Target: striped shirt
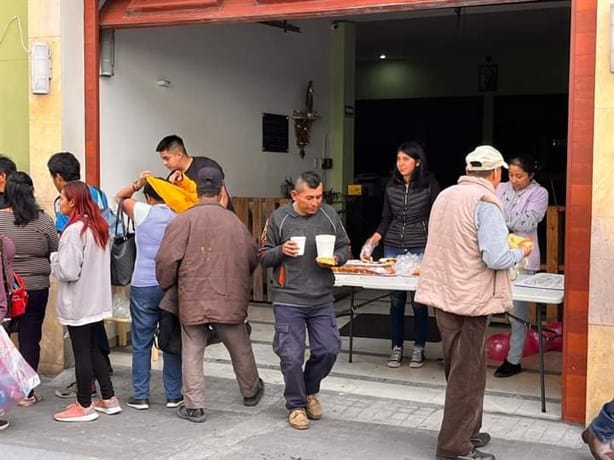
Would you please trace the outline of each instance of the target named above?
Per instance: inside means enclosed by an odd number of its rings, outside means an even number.
[[[0,211],[0,234],[9,238],[14,242],[16,250],[13,265],[13,271],[23,277],[27,290],[35,290],[49,288],[50,265],[49,260],[50,253],[58,250],[58,234],[52,219],[47,213],[41,211],[37,219],[23,226],[16,226],[14,222],[15,218],[12,210],[5,209]]]

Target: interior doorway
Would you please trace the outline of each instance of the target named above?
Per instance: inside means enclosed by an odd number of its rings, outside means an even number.
[[[552,4],[499,5],[414,12],[352,17],[356,24],[356,42],[355,181],[365,185],[363,198],[352,198],[348,206],[348,229],[354,248],[358,248],[376,229],[380,218],[385,185],[394,167],[397,147],[408,139],[417,141],[425,148],[429,168],[435,175],[443,188],[453,184],[464,171],[464,155],[482,143],[495,145],[507,159],[522,154],[532,156],[539,164],[535,179],[549,191],[549,204],[564,206],[566,186],[570,24],[571,8],[568,2]],[[499,362],[489,361],[489,390],[505,393],[539,394],[530,382],[537,381],[538,362],[530,356],[523,360],[523,371],[529,375],[493,380],[492,375]],[[548,397],[561,402],[562,353],[549,351],[546,355]],[[538,228],[543,267],[546,266],[546,218]],[[509,332],[506,318],[495,318],[489,334]]]

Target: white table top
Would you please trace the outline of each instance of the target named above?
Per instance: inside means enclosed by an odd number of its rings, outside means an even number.
[[[335,273],[335,286],[342,286],[359,287],[367,289],[416,291],[419,276],[395,276],[373,275],[360,275],[339,273]],[[512,294],[513,300],[550,304],[559,304],[563,303],[564,293],[563,289],[551,289],[517,286],[512,283]],[[520,277],[517,281],[524,279],[524,277]]]

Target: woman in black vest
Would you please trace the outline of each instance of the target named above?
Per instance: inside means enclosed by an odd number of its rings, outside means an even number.
[[[386,187],[381,221],[376,231],[366,242],[361,251],[361,258],[370,257],[373,250],[383,238],[385,257],[395,257],[409,253],[419,255],[423,254],[427,237],[428,220],[432,204],[440,190],[438,182],[428,170],[425,153],[421,146],[415,142],[405,142],[399,146],[397,153],[396,168],[390,181]],[[387,366],[395,368],[400,367],[403,356],[405,306],[407,298],[407,291],[396,291],[391,294],[391,305],[390,309],[392,352],[387,362]],[[414,348],[409,366],[413,368],[423,367],[424,362],[424,353],[428,324],[428,311],[426,306],[413,303],[413,295],[412,302],[414,313]]]

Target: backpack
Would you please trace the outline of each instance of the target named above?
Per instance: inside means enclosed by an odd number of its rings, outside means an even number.
[[[106,194],[100,189],[94,186],[88,185],[91,197],[97,204],[101,211],[102,216],[109,226],[109,232],[112,238],[115,236],[115,231],[116,213],[109,207]],[[64,216],[59,210],[59,195],[54,201],[54,207],[56,218],[56,228],[59,233],[63,232],[67,225],[69,220],[68,216]]]
[[[109,231],[112,237],[116,236],[115,235],[115,231],[116,223],[117,218],[115,212],[110,208],[108,204],[108,200],[106,194],[102,190],[97,187],[89,185],[92,198],[98,205],[101,211],[102,216],[107,223],[109,227]]]

